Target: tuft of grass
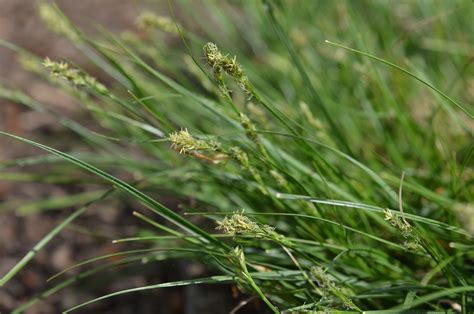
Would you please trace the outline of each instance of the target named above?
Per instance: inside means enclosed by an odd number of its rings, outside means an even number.
[[[53,200],[15,204],[23,213],[75,205],[79,208],[49,233],[0,279],[2,287],[27,266],[37,252],[93,203],[124,196],[151,209],[150,216],[135,211],[129,216],[147,224],[136,236],[113,241],[125,246],[140,242],[146,249],[130,249],[80,262],[51,277],[53,285],[13,311],[20,314],[47,297],[81,281],[91,281],[103,271],[116,268],[118,281],[123,278],[118,266],[144,262],[148,268],[164,259],[192,258],[201,261],[222,275],[131,288],[104,295],[62,311],[70,312],[101,300],[139,291],[194,284],[234,284],[242,291],[260,298],[270,311],[286,313],[307,311],[387,313],[405,311],[471,313],[474,309],[474,232],[471,218],[474,214],[473,135],[474,69],[469,48],[474,46],[474,26],[469,15],[474,6],[466,1],[379,2],[323,1],[289,1],[195,2],[178,0],[170,4],[169,17],[145,11],[137,17],[137,28],[122,34],[112,34],[98,25],[96,34],[86,34],[75,27],[56,5],[41,4],[39,11],[48,28],[69,40],[107,79],[101,82],[74,64],[59,60],[43,59],[2,40],[0,44],[16,52],[22,67],[77,101],[86,116],[100,127],[98,132],[55,111],[12,86],[0,86],[1,97],[53,117],[89,150],[64,152],[55,148],[54,140],[45,139],[45,144],[0,130],[0,134],[50,153],[0,163],[0,179],[21,182],[35,181],[79,185],[93,183],[97,190]],[[47,164],[54,172],[29,174],[11,171],[12,167]],[[159,202],[167,197],[179,200],[193,199],[192,205],[183,205],[185,216]],[[136,178],[133,183],[118,178],[118,169],[122,177]],[[81,273],[63,279],[73,268]],[[181,10],[179,22],[173,13]]]

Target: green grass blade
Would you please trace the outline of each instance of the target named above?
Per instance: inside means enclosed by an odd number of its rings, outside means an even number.
[[[220,248],[226,248],[226,245],[212,237],[206,232],[180,216],[157,201],[121,180],[95,167],[72,156],[47,146],[6,132],[0,131],[0,135],[7,136],[31,145],[44,150],[52,154],[59,156],[80,167],[102,178],[121,190],[131,195],[140,201],[155,213],[165,218],[178,226],[184,230],[202,236],[206,241],[215,245]]]
[[[286,194],[278,193],[277,197],[284,199],[293,200],[303,200],[319,204],[323,204],[341,207],[360,209],[373,212],[383,213],[385,209],[381,207],[370,205],[358,203],[342,201],[338,200],[320,199],[307,196],[296,195],[290,194]],[[441,222],[428,218],[408,213],[404,213],[405,218],[415,221],[447,230],[467,236],[470,238],[472,237],[469,232],[460,228]],[[399,211],[389,210],[395,215],[399,214]]]
[[[229,282],[233,280],[233,276],[221,275],[223,276],[214,276],[203,278],[171,282],[133,288],[119,291],[109,294],[103,296],[80,304],[69,309],[62,313],[68,313],[76,310],[90,304],[109,298],[116,296],[130,293],[134,292],[143,291],[162,288],[175,287],[191,285],[204,284],[222,283]]]
[[[325,42],[332,45],[345,49],[376,60],[392,67],[406,74],[420,82],[434,91],[450,102],[452,104],[459,108],[463,112],[470,118],[474,120],[474,114],[469,112],[469,111],[454,100],[445,93],[431,84],[409,71],[397,65],[368,53],[364,52],[336,43],[326,40]]]
[[[70,215],[63,221],[53,229],[34,246],[17,264],[0,279],[0,288],[4,285],[10,280],[33,259],[36,254],[41,250],[61,231],[70,223],[75,219],[84,213],[88,208],[92,204],[105,198],[113,192],[113,190],[109,190],[98,198],[88,203],[75,211]]]

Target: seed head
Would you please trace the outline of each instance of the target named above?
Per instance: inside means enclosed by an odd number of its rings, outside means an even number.
[[[270,173],[273,178],[276,182],[278,186],[282,188],[287,189],[289,188],[288,181],[284,178],[285,177],[278,172],[279,171],[271,170]]]
[[[85,87],[94,90],[100,94],[104,94],[108,92],[107,88],[99,82],[94,78],[80,70],[76,69],[70,68],[68,64],[64,62],[55,62],[48,58],[46,58],[43,63],[44,67],[49,70],[52,76],[61,78],[66,80],[70,82],[75,86],[80,87]]]
[[[237,234],[242,235],[253,235],[257,234],[260,230],[258,224],[247,217],[239,213],[235,213],[230,217],[225,217],[224,220],[217,222],[218,226],[216,228],[217,230],[221,230],[225,233],[234,236]]]
[[[225,83],[223,83],[222,72],[223,72],[232,77],[236,80],[237,84],[247,96],[248,99],[251,99],[253,95],[252,91],[252,87],[248,78],[248,77],[243,74],[242,68],[236,59],[236,56],[232,57],[232,58],[227,55],[222,54],[218,48],[214,43],[210,42],[203,46],[203,48],[206,59],[209,66],[213,69],[215,77],[219,84],[224,86],[220,88],[226,91]]]
[[[159,16],[151,12],[143,12],[137,19],[137,25],[141,28],[146,30],[153,29],[160,29],[165,32],[172,33],[177,33],[176,23],[168,17],[164,16]]]
[[[390,223],[394,227],[398,229],[405,240],[404,246],[410,250],[418,250],[422,249],[421,240],[414,229],[408,221],[399,215],[396,215],[391,211],[385,208],[384,213],[385,217],[384,219]]]
[[[227,55],[223,55],[215,44],[210,42],[203,46],[205,56],[208,62],[209,66],[211,66],[214,70],[218,72],[223,71],[230,76],[240,80],[243,76],[243,72],[241,67],[236,60],[236,55],[232,58],[228,57]]]
[[[242,126],[245,130],[248,138],[256,143],[260,142],[259,141],[255,126],[248,116],[240,112],[239,119]]]
[[[224,58],[224,57],[221,53],[218,48],[214,43],[210,42],[203,46],[204,53],[208,63],[208,65],[214,69],[214,71],[219,71],[219,73],[222,69],[221,65]]]
[[[237,161],[241,166],[242,168],[247,169],[248,169],[250,165],[248,157],[249,156],[238,147],[231,147],[229,150],[230,157],[231,157]]]
[[[202,140],[194,138],[186,129],[171,133],[168,138],[171,143],[172,148],[178,150],[180,154],[189,154],[193,152],[209,150],[216,151],[220,150],[220,146],[219,142]]]
[[[232,236],[239,235],[246,235],[264,239],[274,241],[287,246],[291,246],[293,244],[285,236],[280,234],[276,232],[274,227],[264,224],[259,224],[243,214],[244,212],[243,210],[240,212],[235,212],[232,216],[228,217],[227,216],[221,221],[217,222],[218,226],[216,228],[217,230],[221,230],[225,233]]]

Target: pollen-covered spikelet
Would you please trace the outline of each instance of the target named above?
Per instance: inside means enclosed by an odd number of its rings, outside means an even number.
[[[171,133],[168,138],[171,143],[172,148],[178,150],[180,154],[188,154],[192,152],[199,151],[209,150],[216,151],[219,149],[219,143],[212,141],[201,140],[195,138],[189,133],[187,129],[184,129],[179,131]]]
[[[170,133],[168,139],[171,143],[171,147],[176,150],[181,154],[185,154],[210,162],[214,164],[218,164],[224,162],[228,160],[229,156],[221,147],[221,143],[211,140],[207,140],[197,139],[192,136],[186,129]]]
[[[246,216],[245,216],[240,213],[236,213],[229,217],[225,217],[222,221],[218,221],[216,229],[222,231],[226,234],[233,235],[231,236],[240,235],[256,235],[260,229],[257,223],[253,221]]]
[[[235,79],[238,86],[246,95],[249,100],[253,97],[253,89],[247,76],[243,75],[243,70],[240,64],[236,60],[236,55],[232,58],[227,55],[222,54],[218,48],[214,43],[210,42],[203,46],[203,48],[206,59],[208,64],[214,71],[214,75],[220,86],[220,89],[227,90],[221,76],[223,72]]]
[[[413,250],[418,250],[422,249],[421,240],[414,229],[412,225],[405,219],[402,216],[394,214],[391,210],[385,208],[384,213],[385,217],[384,219],[390,223],[394,227],[398,229],[405,240],[406,240],[404,244],[408,249]]]
[[[65,62],[55,62],[46,57],[43,63],[44,67],[49,70],[52,76],[61,78],[67,80],[75,86],[80,87],[85,87],[95,91],[101,94],[106,94],[108,91],[106,87],[100,83],[94,78],[80,70],[72,68]]]
[[[286,237],[276,232],[274,227],[264,224],[260,224],[254,221],[248,217],[244,215],[244,209],[239,212],[235,212],[231,217],[226,216],[222,221],[218,221],[216,229],[222,231],[227,234],[232,236],[239,235],[246,235],[273,241],[287,246],[291,246],[293,244]]]

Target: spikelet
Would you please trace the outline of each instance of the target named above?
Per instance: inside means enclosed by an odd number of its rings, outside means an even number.
[[[384,219],[390,223],[394,227],[398,229],[405,240],[406,240],[404,244],[407,249],[414,250],[418,250],[422,249],[421,240],[416,233],[413,227],[409,222],[399,215],[394,214],[391,210],[385,208],[384,213],[385,217]]]
[[[203,48],[206,59],[208,64],[214,71],[214,75],[220,86],[223,91],[227,91],[227,88],[223,82],[222,73],[225,73],[229,76],[235,79],[239,88],[247,95],[248,101],[254,96],[253,89],[247,76],[243,75],[243,70],[239,63],[236,60],[236,55],[232,58],[228,57],[227,55],[223,55],[215,44],[209,41]]]
[[[188,131],[187,128],[179,131],[171,133],[168,138],[171,143],[172,148],[178,150],[180,154],[187,154],[198,151],[204,151],[208,150],[215,151],[220,151],[220,143],[213,141],[202,140],[194,138]]]
[[[290,190],[288,182],[283,175],[281,175],[278,171],[274,170],[271,170],[270,173],[273,178],[279,187],[284,189],[285,190]]]
[[[261,231],[257,223],[253,221],[246,216],[245,216],[240,213],[236,213],[229,217],[225,217],[222,221],[218,221],[216,229],[222,231],[226,234],[234,236],[237,235],[255,235]]]
[[[178,33],[176,25],[174,21],[168,17],[164,16],[159,16],[151,12],[145,11],[137,18],[136,22],[139,27],[144,30],[159,29],[165,32],[174,34]]]
[[[243,113],[239,113],[239,119],[241,124],[245,131],[248,138],[257,144],[261,143],[260,142],[255,126],[248,116]]]
[[[231,147],[229,150],[229,155],[239,163],[243,169],[248,170],[250,166],[248,155],[238,147],[234,146],[236,147]]]
[[[276,232],[274,227],[264,224],[260,224],[254,221],[248,217],[244,215],[244,209],[239,212],[235,212],[232,216],[228,217],[226,216],[222,221],[218,221],[216,229],[222,231],[227,234],[232,236],[239,235],[244,235],[251,236],[277,242],[286,246],[290,246],[292,245],[291,241],[284,236]]]
[[[330,295],[334,295],[342,301],[345,308],[350,309],[356,310],[360,310],[352,301],[348,296],[350,292],[338,285],[335,281],[322,267],[318,266],[313,266],[310,271],[312,275],[318,284],[320,288],[318,292],[324,297]]]
[[[176,150],[181,154],[189,155],[212,163],[213,164],[217,164],[228,161],[229,156],[222,148],[220,143],[212,140],[203,140],[194,138],[187,130],[188,129],[184,129],[179,131],[169,134],[168,139],[171,143],[171,147]]]
[[[70,68],[68,64],[64,62],[55,62],[48,58],[46,58],[43,63],[44,67],[49,70],[52,76],[61,78],[67,80],[75,86],[80,87],[85,87],[95,91],[101,94],[106,94],[108,91],[106,87],[100,83],[94,78],[80,70],[76,69]]]

